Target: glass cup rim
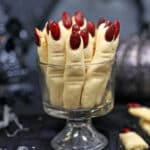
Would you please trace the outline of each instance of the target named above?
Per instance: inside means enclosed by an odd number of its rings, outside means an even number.
[[[62,65],[50,64],[44,62],[38,61],[39,64],[45,66],[57,66],[55,67],[59,66],[57,67],[71,66],[83,66],[83,63],[82,65],[80,64],[75,64],[71,63],[73,64],[69,64],[65,65],[67,64]],[[84,64],[84,66],[92,66],[100,64],[105,64],[112,63],[116,60],[114,59],[109,59],[109,60],[97,62],[97,63]]]

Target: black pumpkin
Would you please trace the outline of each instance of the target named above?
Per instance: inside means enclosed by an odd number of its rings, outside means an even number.
[[[120,100],[121,99],[130,100],[144,100],[149,99],[150,101],[150,40],[149,35],[145,34],[147,35],[137,36],[132,36],[127,39],[126,40],[121,42],[117,52],[116,67],[116,91],[115,89],[116,98]]]

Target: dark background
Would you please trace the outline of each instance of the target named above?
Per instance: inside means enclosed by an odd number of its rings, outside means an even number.
[[[8,32],[4,29],[6,24],[12,17],[16,17],[20,22],[22,24],[22,28],[26,31],[26,37],[27,35],[25,50],[27,51],[26,54],[22,54],[22,59],[24,60],[27,67],[30,73],[29,78],[30,83],[33,85],[33,90],[32,97],[28,103],[23,103],[22,98],[13,105],[13,109],[20,117],[24,125],[31,128],[31,132],[23,134],[19,134],[19,136],[15,138],[9,138],[5,137],[4,131],[0,132],[3,138],[0,138],[1,144],[3,141],[2,147],[7,144],[8,149],[17,149],[16,140],[21,145],[28,145],[29,149],[33,149],[31,147],[35,145],[42,145],[39,149],[43,150],[47,150],[46,145],[50,144],[49,143],[49,138],[51,138],[59,131],[60,131],[64,124],[64,121],[60,121],[56,119],[48,117],[44,112],[42,106],[42,102],[40,94],[40,90],[38,78],[37,61],[37,57],[36,46],[34,42],[33,31],[35,26],[42,29],[46,21],[51,18],[59,20],[63,11],[66,10],[73,15],[75,11],[81,9],[84,13],[86,17],[96,23],[99,17],[103,16],[107,19],[119,19],[121,24],[121,29],[120,38],[122,42],[126,39],[130,40],[131,35],[136,35],[140,36],[144,29],[145,24],[149,24],[150,20],[150,0],[139,1],[141,0],[73,0],[45,0],[41,1],[33,0],[17,0],[13,1],[9,0],[0,0],[0,34],[4,35]],[[94,122],[98,130],[104,132],[106,136],[110,137],[114,136],[114,140],[111,140],[109,150],[113,149],[115,150],[120,149],[118,145],[117,134],[122,127],[128,126],[136,130],[141,133],[140,129],[136,126],[137,120],[132,124],[137,127],[131,126],[130,122],[133,118],[131,119],[127,113],[126,106],[127,101],[136,101],[137,99],[136,94],[132,93],[132,99],[125,99],[128,94],[124,96],[122,95],[116,94],[116,99],[116,104],[115,108],[111,114],[101,119],[95,119]],[[150,104],[150,94],[147,99],[142,95],[143,99],[139,102],[149,106]],[[119,84],[116,89],[116,93],[122,88],[119,81]],[[149,61],[147,75],[150,75],[150,63]],[[127,74],[132,74],[132,70],[128,70]],[[122,75],[121,69],[116,74]],[[132,81],[134,84],[134,79],[136,78],[136,73]],[[130,85],[128,90],[130,91]],[[133,56],[133,61],[135,59]],[[147,138],[145,134],[143,135]],[[44,145],[46,147],[41,147]]]
[[[0,31],[3,32],[3,28],[7,21],[11,19],[12,17],[16,17],[21,23],[23,27],[27,32],[27,36],[28,40],[26,48],[28,52],[24,57],[25,62],[29,69],[33,71],[33,79],[35,80],[34,84],[35,90],[39,90],[38,84],[38,80],[34,78],[36,76],[37,78],[37,57],[36,46],[34,42],[33,31],[35,26],[42,29],[46,21],[52,18],[58,20],[61,18],[61,14],[65,9],[73,15],[76,10],[81,9],[84,13],[86,17],[96,23],[98,18],[102,16],[108,19],[114,20],[115,19],[119,19],[121,26],[121,30],[120,37],[121,41],[124,39],[129,39],[133,35],[140,35],[142,30],[143,23],[148,22],[149,24],[150,18],[150,14],[149,16],[150,11],[149,7],[150,5],[150,1],[148,0],[141,1],[139,0],[94,0],[95,1],[89,0],[81,0],[83,1],[78,0],[74,1],[66,0],[56,0],[58,1],[50,0],[38,1],[34,0],[30,0],[25,1],[21,0],[15,0],[15,2],[8,0],[0,0]],[[34,95],[39,98],[33,98],[32,113],[36,113],[41,110],[41,102],[39,97],[39,91],[34,93]],[[16,110],[21,113],[29,113],[28,109],[31,109],[27,106],[23,107],[20,111],[17,106]],[[30,76],[32,82],[32,76]],[[118,73],[121,74],[121,72]],[[127,73],[130,74],[130,72]]]

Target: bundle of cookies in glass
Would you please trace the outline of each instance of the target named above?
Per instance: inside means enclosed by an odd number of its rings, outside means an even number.
[[[35,40],[37,45],[37,49],[40,63],[46,64],[42,68],[44,73],[46,82],[48,87],[50,103],[55,106],[59,106],[67,109],[90,108],[101,104],[102,100],[107,84],[109,80],[112,69],[112,63],[104,63],[106,62],[114,60],[116,49],[118,45],[120,28],[120,24],[118,20],[112,22],[103,18],[99,18],[98,22],[96,27],[94,23],[86,19],[81,11],[76,11],[73,17],[68,12],[64,11],[62,14],[62,19],[58,22],[54,20],[47,21],[44,28],[42,31],[36,28],[35,29]]]

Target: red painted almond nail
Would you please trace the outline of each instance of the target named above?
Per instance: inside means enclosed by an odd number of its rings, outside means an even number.
[[[49,34],[49,32],[51,29],[51,24],[56,21],[52,20],[49,20],[46,27],[47,34]]]
[[[35,44],[36,42],[37,46],[40,46],[40,38],[38,33],[39,31],[36,27],[34,30]]]
[[[70,15],[67,11],[64,11],[62,14],[62,21],[64,26],[68,29],[72,26],[72,19]]]
[[[108,21],[107,19],[105,27],[113,25],[112,24],[112,23],[109,19]]]
[[[107,30],[105,34],[105,38],[107,42],[108,41],[109,42],[113,40],[113,38],[115,30],[115,26],[113,25],[111,25]]]
[[[80,36],[78,32],[72,32],[71,36],[70,37],[70,45],[72,49],[76,49],[79,48],[81,41]]]
[[[138,103],[131,102],[127,104],[127,107],[130,108],[136,108],[142,106]]]
[[[127,133],[131,131],[129,128],[123,128],[121,131],[121,133]]]
[[[102,17],[100,17],[97,24],[97,28],[103,23],[105,22],[105,19]]]
[[[78,10],[80,11],[75,12],[75,20],[77,25],[82,26],[84,23],[84,16],[82,12],[83,11]]]
[[[80,31],[80,36],[81,36],[83,40],[84,48],[86,48],[88,44],[89,37],[88,34],[88,30],[86,29],[84,29]]]
[[[59,40],[60,36],[60,31],[59,24],[55,21],[53,21],[50,25],[50,29],[52,36],[54,40]]]
[[[120,24],[118,20],[115,20],[114,23],[115,28],[114,39],[116,39],[120,31]]]
[[[80,27],[76,24],[75,23],[72,27],[72,32],[76,32],[80,31]]]
[[[92,35],[93,38],[95,34],[95,24],[92,22],[88,21],[87,24],[87,28],[88,32]]]

